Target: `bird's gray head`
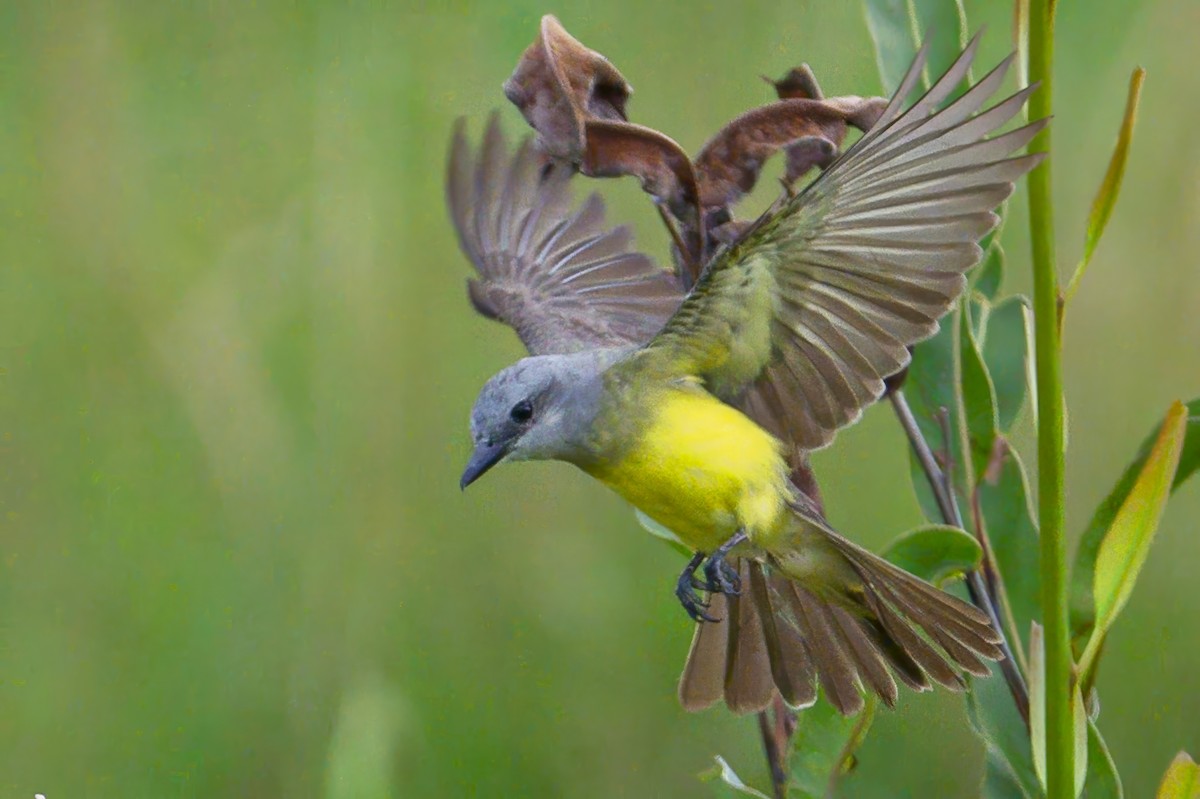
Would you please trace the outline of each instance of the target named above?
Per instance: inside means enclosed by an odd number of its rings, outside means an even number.
[[[599,375],[605,360],[593,352],[577,355],[551,355],[525,358],[492,377],[480,392],[472,410],[470,424],[474,450],[459,484],[464,488],[502,460],[573,459],[580,446],[580,439],[594,413],[595,400],[599,392]]]

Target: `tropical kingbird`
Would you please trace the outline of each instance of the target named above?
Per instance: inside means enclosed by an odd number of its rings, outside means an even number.
[[[998,223],[994,210],[1043,154],[1011,156],[1045,127],[1045,119],[986,139],[1018,113],[1032,87],[984,109],[1004,78],[1012,56],[939,111],[969,73],[977,39],[913,106],[903,109],[925,65],[922,49],[876,124],[810,183],[713,258],[686,297],[679,279],[631,249],[625,229],[604,230],[602,203],[594,196],[573,214],[567,186],[570,169],[545,167],[528,140],[510,162],[497,125],[490,126],[476,164],[459,127],[448,164],[448,200],[463,249],[479,273],[468,292],[477,311],[513,326],[532,354],[498,374],[483,387],[470,416],[474,450],[460,483],[464,488],[501,460],[556,459],[574,464],[617,491],[696,554],[677,582],[676,595],[699,624],[680,684],[680,701],[693,711],[723,699],[735,713],[762,710],[777,691],[794,707],[815,702],[818,682],[833,705],[848,715],[863,708],[861,686],[892,705],[898,696],[894,676],[916,690],[962,686],[958,670],[987,676],[987,660],[1001,659],[1000,637],[984,613],[859,547],[836,532],[790,480],[784,446],[810,450],[824,446],[885,392],[884,380],[908,365],[911,345],[931,336],[966,286],[965,273],[982,258],[978,241]],[[786,438],[764,429],[751,389],[788,413]],[[707,606],[696,590],[710,591]]]

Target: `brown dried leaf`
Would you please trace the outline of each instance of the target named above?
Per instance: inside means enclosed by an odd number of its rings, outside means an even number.
[[[731,220],[710,228],[709,233],[710,238],[720,244],[729,245],[739,240],[756,225],[756,220],[746,220]]]
[[[842,113],[847,123],[863,132],[870,130],[878,120],[889,103],[888,98],[878,97],[872,97],[864,98],[856,96],[845,96],[841,97],[826,98],[824,102]]]
[[[733,203],[753,189],[765,160],[781,149],[789,151],[784,185],[791,185],[814,166],[825,166],[835,158],[845,137],[848,124],[866,131],[879,117],[888,102],[883,98],[838,97],[822,100],[797,97],[762,106],[745,113],[728,124],[707,143],[696,160],[696,170],[700,185],[700,201],[704,208],[725,206]],[[798,69],[788,74],[783,91],[804,92],[819,92],[819,88]]]
[[[684,227],[684,242],[693,258],[701,253],[702,232],[697,210],[698,184],[692,162],[677,142],[654,129],[622,121],[589,120],[585,126],[586,147],[580,167],[585,175],[596,177],[636,176],[644,190],[669,209],[671,213]]]
[[[798,67],[794,68],[776,82],[764,77],[775,89],[779,100],[796,99],[805,99],[822,100],[824,96],[816,79],[810,67],[804,62]]]
[[[513,73],[503,86],[506,97],[518,107],[528,122],[537,132],[539,145],[549,154],[578,163],[586,147],[584,125],[587,119],[626,120],[625,105],[633,90],[618,70],[602,55],[588,48],[569,34],[552,14],[542,18],[539,36],[525,51]]]
[[[728,124],[705,145],[696,160],[696,169],[700,184],[700,201],[704,208],[730,205],[753,189],[764,162],[777,151],[804,139],[824,139],[828,147],[806,142],[802,149],[809,155],[822,152],[835,154],[847,130],[844,115],[820,101],[804,99],[792,99],[769,104],[745,113]],[[791,181],[800,176],[788,169],[787,179]]]

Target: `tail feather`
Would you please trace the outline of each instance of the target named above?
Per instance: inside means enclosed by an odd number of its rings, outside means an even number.
[[[678,685],[679,701],[686,711],[695,712],[708,708],[723,698],[726,671],[727,655],[730,645],[727,601],[723,594],[715,594],[710,597],[709,613],[719,621],[697,624],[686,663]]]
[[[730,627],[728,634],[729,647],[724,685],[726,702],[732,711],[739,714],[760,711],[770,703],[775,693],[775,686],[759,607],[750,595],[730,597],[728,615]],[[738,566],[742,586],[749,586],[751,579],[751,563],[744,559]]]
[[[807,707],[816,702],[816,673],[812,658],[797,625],[785,623],[783,616],[776,608],[790,593],[790,581],[776,572],[766,576],[762,564],[750,562],[750,586],[755,604],[759,607],[772,672],[777,687],[784,700],[793,707]]]
[[[770,566],[745,558],[737,563],[744,593],[737,597],[713,596],[710,612],[721,621],[699,624],[678,690],[685,709],[698,710],[722,700],[737,714],[765,709],[777,691],[794,708],[814,703],[818,683],[829,702],[847,716],[862,710],[864,690],[876,694],[890,707],[898,700],[897,680],[917,691],[929,690],[933,682],[957,692],[965,686],[959,671],[985,676],[989,673],[986,661],[1003,658],[999,635],[983,612],[883,560],[822,525],[806,525],[806,529],[819,531],[815,546],[825,545],[848,565],[847,575],[858,577],[846,585],[818,585],[798,574],[789,575],[787,562]]]
[[[894,707],[898,697],[898,689],[895,681],[889,672],[881,654],[872,644],[860,623],[845,610],[836,606],[831,606],[831,613],[844,642],[850,651],[857,665],[862,681],[883,700],[887,706]]]
[[[829,614],[829,606],[819,600],[808,590],[792,582],[790,587],[795,598],[793,606],[797,622],[817,668],[818,678],[827,699],[845,715],[854,715],[863,708],[863,698],[858,689],[858,677],[856,665],[849,653],[843,649]]]
[[[858,622],[873,646],[883,656],[894,675],[914,691],[923,692],[933,689],[926,673],[907,651],[889,636],[877,619],[869,618],[858,618]]]

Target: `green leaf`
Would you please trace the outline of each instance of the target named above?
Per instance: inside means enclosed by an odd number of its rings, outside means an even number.
[[[1038,531],[1029,503],[1029,491],[1024,466],[1018,453],[1005,445],[1005,453],[1000,463],[997,474],[988,476],[979,483],[979,503],[1000,580],[1004,587],[1002,612],[1012,620],[1010,630],[1017,639],[1027,634],[1031,622],[1041,620]],[[1024,649],[1014,645],[1019,655]]]
[[[909,66],[918,46],[916,21],[911,17],[907,0],[867,0],[864,4],[868,29],[875,46],[877,64],[885,94],[890,95],[896,90]]]
[[[1075,752],[1073,761],[1075,770],[1074,781],[1076,797],[1080,796],[1084,788],[1087,776],[1089,748],[1089,742],[1088,721],[1086,709],[1078,682],[1073,687],[1071,706],[1074,731]]]
[[[917,0],[913,3],[922,40],[931,35],[929,55],[925,72],[926,83],[943,74],[961,53],[967,43],[969,35],[967,19],[962,0]],[[967,84],[965,79],[950,96],[951,101]]]
[[[1003,280],[1005,268],[1005,256],[1003,250],[998,241],[993,241],[985,249],[985,253],[982,261],[975,271],[974,290],[982,295],[990,301],[996,298]]]
[[[1034,769],[1044,791],[1046,783],[1046,700],[1044,643],[1041,624],[1032,623],[1029,641],[1029,651],[1028,690],[1030,709],[1030,734]]]
[[[962,497],[962,439],[958,392],[956,380],[955,325],[953,318],[943,319],[936,335],[913,348],[913,356],[904,385],[905,394],[923,437],[936,454],[949,456],[957,493]],[[913,455],[910,461],[913,484],[926,517],[932,521],[944,522],[928,484],[927,478]],[[944,408],[947,415],[946,427],[949,432],[949,441],[945,441],[939,416]]]
[[[865,0],[864,5],[868,28],[875,46],[877,63],[885,91],[888,95],[895,91],[927,32],[933,32],[928,61],[922,76],[922,85],[928,89],[930,76],[940,75],[960,53],[966,43],[967,21],[961,0]]]
[[[905,533],[889,545],[884,553],[884,557],[894,564],[936,585],[940,585],[949,578],[959,576],[977,567],[982,557],[982,550],[975,537],[956,527],[943,525],[929,525]]]
[[[960,317],[960,346],[962,395],[964,415],[971,459],[971,477],[977,482],[986,471],[991,458],[997,431],[997,421],[995,391],[976,340],[972,332],[966,303]]]
[[[1106,227],[1119,194],[1135,124],[1140,96],[1146,73],[1143,68],[1137,67],[1131,75],[1125,111],[1117,142],[1104,177],[1093,201],[1088,218],[1083,255],[1069,283],[1064,297],[1068,303],[1074,296]]]
[[[992,752],[988,751],[985,756],[984,772],[980,790],[981,799],[1031,799],[1006,762],[994,759]]]
[[[1042,627],[1035,622],[1031,624],[1028,679],[1030,711],[1030,736],[1032,743],[1034,769],[1043,787],[1046,783],[1046,720],[1045,703],[1046,699],[1044,642]],[[1088,721],[1085,706],[1077,683],[1074,687],[1071,703],[1075,742],[1074,765],[1075,796],[1079,796],[1083,789],[1087,775],[1089,744]]]
[[[767,795],[746,784],[720,755],[714,755],[716,765],[711,769],[699,775],[701,780],[705,782],[719,780],[714,783],[723,789],[718,791],[718,796],[750,796],[759,799],[771,799]]]
[[[1168,410],[1165,421],[1140,473],[1125,499],[1121,504],[1101,542],[1095,560],[1093,591],[1096,621],[1079,663],[1080,683],[1090,687],[1090,675],[1103,640],[1131,594],[1140,570],[1146,559],[1175,477],[1188,427],[1188,407],[1177,401]]]
[[[1156,795],[1156,799],[1200,799],[1200,768],[1186,752],[1180,752],[1175,758],[1166,772]]]
[[[817,799],[831,795],[838,780],[855,766],[855,752],[865,737],[873,720],[878,700],[873,696],[869,696],[863,711],[856,717],[844,717],[823,699],[811,707],[798,713],[790,760],[790,790],[802,797]]]
[[[1028,729],[1017,710],[997,665],[991,663],[992,675],[983,679],[971,679],[967,696],[968,717],[973,727],[985,744],[986,766],[982,795],[986,799],[1035,799],[1043,795],[1034,767]]]
[[[1088,799],[1124,799],[1122,784],[1113,759],[1094,721],[1088,720],[1087,724],[1088,728],[1087,776],[1084,788],[1084,796]]]
[[[995,391],[997,417],[999,430],[1006,432],[1011,429],[1023,406],[1027,395],[1027,377],[1028,357],[1026,324],[1027,302],[1023,296],[1011,296],[993,306],[988,316],[982,349],[983,357]]]
[[[634,512],[639,525],[656,537],[664,541],[676,551],[689,557],[693,554],[692,550],[683,544],[679,536],[671,530],[650,517],[640,510],[635,508]]]
[[[1093,596],[1093,583],[1096,557],[1105,534],[1111,526],[1119,508],[1123,505],[1144,465],[1158,434],[1157,430],[1144,440],[1137,455],[1105,499],[1097,508],[1081,539],[1072,574],[1070,610],[1072,632],[1078,652],[1092,632],[1096,617]],[[1188,403],[1187,431],[1171,490],[1175,490],[1200,468],[1200,397]]]
[[[1014,4],[1014,17],[1013,21],[1015,45],[1017,52],[1017,85],[1026,87],[1029,83],[1028,76],[1029,50],[1029,0],[1016,0]],[[1022,111],[1022,119],[1028,119],[1027,107],[1023,106]]]

